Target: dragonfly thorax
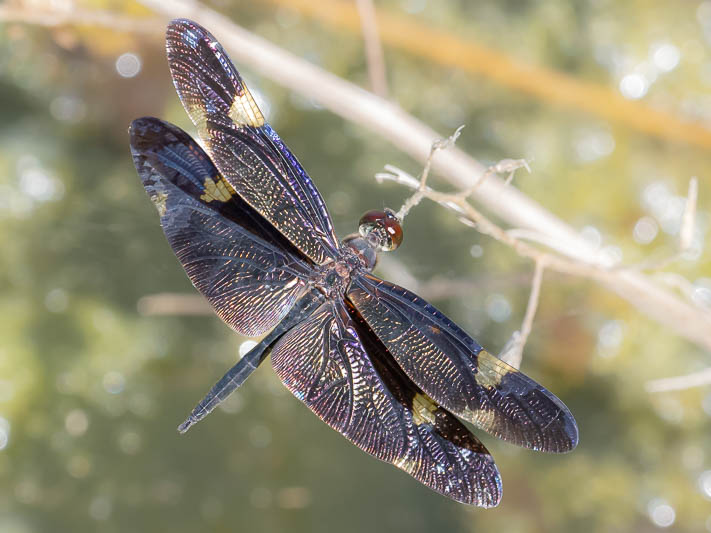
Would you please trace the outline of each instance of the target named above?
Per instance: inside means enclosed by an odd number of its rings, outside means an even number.
[[[321,266],[316,277],[313,280],[313,285],[330,298],[343,296],[351,282],[354,272],[366,270],[369,271],[373,268],[368,268],[363,256],[344,239],[338,258]]]

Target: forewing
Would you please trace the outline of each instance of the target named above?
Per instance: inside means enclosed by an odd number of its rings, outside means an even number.
[[[368,274],[355,278],[346,295],[407,375],[428,395],[448,410],[495,436],[527,448],[550,452],[564,452],[572,450],[577,444],[578,432],[575,420],[567,408],[557,397],[528,377],[487,352],[473,339],[429,303],[403,288]]]
[[[159,212],[164,232],[175,253],[195,287],[206,297],[222,320],[243,335],[256,336],[274,327],[289,310],[303,287],[311,266],[290,243],[240,197],[221,176],[204,151],[182,129],[158,119],[149,117],[134,120],[129,131],[134,163],[145,188]]]
[[[272,353],[272,366],[288,389],[324,421],[364,451],[403,470],[427,486],[455,500],[484,507],[497,506],[501,495],[501,483],[498,471],[488,451],[462,424],[419,391],[402,373],[394,362],[387,363],[388,354],[372,335],[353,321],[343,303],[331,301],[326,303],[307,320],[287,333],[277,344]],[[362,341],[362,337],[369,338],[367,353]]]
[[[270,222],[290,241],[318,265],[334,257],[339,246],[324,202],[310,178],[286,146],[266,122],[254,99],[222,47],[208,31],[190,20],[178,19],[170,23],[167,30],[167,55],[175,87],[186,110],[197,127],[198,131],[217,167],[240,196]]]

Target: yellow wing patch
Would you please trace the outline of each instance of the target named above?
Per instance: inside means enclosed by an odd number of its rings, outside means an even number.
[[[438,407],[433,400],[424,394],[420,393],[416,393],[412,401],[412,410],[413,420],[417,426],[427,423],[433,425],[434,425],[436,420],[435,413]]]
[[[212,201],[228,202],[235,192],[231,186],[222,176],[218,176],[215,181],[212,177],[206,177],[204,183],[205,192],[200,197],[200,199],[208,203]]]
[[[157,209],[160,217],[164,216],[166,212],[166,205],[168,194],[161,192],[159,193],[155,193],[149,196],[151,200]]]
[[[237,125],[246,125],[254,127],[261,127],[265,122],[264,118],[251,94],[247,88],[243,86],[243,94],[239,95],[235,95],[233,102],[230,108],[229,115]]]
[[[498,386],[506,375],[512,372],[517,372],[517,370],[485,350],[481,350],[477,356],[478,367],[479,371],[475,376],[477,383],[485,387],[492,386]]]

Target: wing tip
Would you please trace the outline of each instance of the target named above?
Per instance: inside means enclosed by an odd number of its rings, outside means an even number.
[[[494,462],[493,458],[489,455],[492,473],[491,479],[493,480],[495,487],[491,490],[485,491],[484,495],[487,499],[477,502],[476,505],[483,508],[493,508],[498,506],[502,500],[503,492],[503,486],[501,476],[497,466]]]
[[[565,408],[563,412],[563,432],[568,438],[568,442],[564,443],[564,446],[560,449],[559,453],[568,453],[573,451],[577,447],[579,440],[579,430],[576,422],[573,416],[567,407],[564,406]]]
[[[167,30],[176,29],[180,29],[186,27],[190,27],[195,29],[199,29],[205,31],[203,27],[196,22],[191,19],[182,17],[171,19],[167,25]]]
[[[460,503],[486,509],[497,507],[501,502],[503,495],[503,486],[501,476],[497,466],[491,456],[487,452],[482,457],[483,463],[479,471],[485,472],[479,476],[481,479],[471,485],[477,488],[471,491],[465,491],[461,496],[443,491],[435,489],[438,492]],[[486,480],[482,484],[481,480]]]
[[[178,127],[168,122],[158,118],[150,116],[145,116],[133,120],[129,126],[128,131],[131,148],[135,151],[150,151],[157,147],[159,142],[181,142],[186,143],[192,140],[188,134]]]
[[[204,27],[193,20],[188,18],[181,17],[173,19],[167,24],[166,31],[166,46],[170,49],[174,41],[185,42],[183,38],[186,31],[190,31],[191,37],[190,42],[193,38],[199,40],[206,39],[213,41],[215,40],[214,36]]]
[[[543,431],[552,425],[552,431],[548,434],[551,444],[540,451],[551,453],[568,453],[572,451],[577,447],[579,440],[579,432],[576,420],[569,409],[561,399],[544,387],[532,380],[531,381],[537,385],[538,389],[559,411],[547,424]]]
[[[133,145],[134,138],[135,140],[144,136],[147,129],[158,124],[164,122],[157,118],[149,116],[145,116],[133,120],[128,127],[128,133]]]

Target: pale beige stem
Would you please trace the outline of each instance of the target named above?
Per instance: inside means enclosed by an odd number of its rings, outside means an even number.
[[[246,65],[272,80],[314,100],[345,119],[371,130],[420,162],[424,162],[428,157],[432,140],[441,136],[397,106],[330,73],[238,26],[225,17],[199,3],[180,0],[142,0],[144,4],[167,19],[182,16],[192,18],[209,28],[223,43],[237,63]],[[627,270],[610,271],[604,268],[606,259],[603,253],[590,245],[572,228],[514,187],[507,187],[501,180],[492,176],[481,183],[472,194],[474,199],[510,226],[534,230],[570,250],[571,259],[556,256],[547,268],[588,278],[610,289],[633,304],[638,310],[705,349],[711,351],[711,313],[696,306],[656,283],[642,272]],[[486,169],[481,164],[455,146],[439,154],[432,164],[432,170],[459,189],[471,187]],[[511,244],[519,254],[534,258],[538,251],[520,241]],[[1,10],[0,20],[12,20],[12,12]],[[71,21],[74,12],[59,14],[65,24]],[[95,24],[113,28],[113,23],[100,18]],[[164,25],[155,25],[155,35],[162,36],[165,30]],[[46,20],[24,21],[46,25]],[[471,216],[479,213],[469,206]]]
[[[357,9],[360,17],[365,49],[367,66],[371,88],[374,93],[383,98],[387,98],[388,92],[385,63],[383,50],[379,34],[375,9],[373,4],[373,0],[356,0]]]
[[[667,378],[651,381],[646,384],[646,390],[653,393],[675,391],[682,390],[707,385],[711,385],[711,367],[691,374],[682,376]]]

